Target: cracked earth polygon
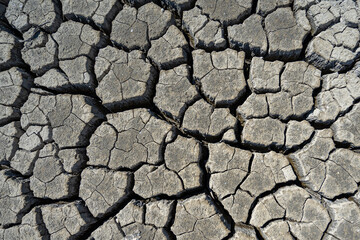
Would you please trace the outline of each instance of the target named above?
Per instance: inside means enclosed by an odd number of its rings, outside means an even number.
[[[62,0],[0,0],[0,240],[18,239],[159,240],[165,239],[202,240],[230,239],[235,240],[287,239],[312,240],[360,240],[360,0]]]

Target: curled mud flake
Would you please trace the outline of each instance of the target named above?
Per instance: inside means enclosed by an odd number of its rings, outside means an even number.
[[[203,15],[199,6],[192,9],[184,12],[183,11],[182,26],[191,36],[190,43],[192,47],[197,48],[212,50],[218,50],[226,48],[226,42],[223,29],[221,27],[220,23],[207,18],[207,16]]]
[[[241,24],[234,25],[227,28],[228,36],[230,47],[241,50],[245,51],[248,55],[253,56],[253,55],[258,56],[264,56],[267,52],[268,46],[268,42],[266,33],[262,25],[263,18],[256,14],[254,14],[249,17]]]
[[[187,63],[187,58],[188,58],[187,54],[188,44],[183,34],[176,26],[172,25],[163,36],[156,40],[151,40],[151,48],[149,49],[148,56],[158,67],[160,69],[169,69]]]
[[[96,91],[104,106],[113,111],[129,106],[144,104],[148,102],[151,94],[155,86],[156,73],[154,67],[146,61],[142,53],[137,50],[132,51],[129,53],[109,46],[100,50],[98,55],[95,60],[95,64],[94,68],[96,77],[98,84]]]
[[[342,143],[349,144],[355,147],[360,147],[360,138],[359,131],[360,133],[359,124],[360,105],[359,103],[354,105],[350,112],[343,116],[339,118],[331,125],[331,129],[333,130],[334,134],[334,140],[337,142]]]
[[[297,21],[294,16],[291,8],[278,8],[277,10],[269,14],[265,19],[265,30],[267,34],[269,44],[269,48],[268,53],[270,58],[285,60],[295,60],[299,58],[303,47],[303,42],[305,38],[308,33]]]
[[[29,181],[20,177],[16,177],[15,173],[9,170],[1,170],[0,173],[0,208],[0,227],[6,227],[10,226],[14,224],[20,224],[23,216],[29,211],[31,207],[35,202],[33,196],[29,187]]]

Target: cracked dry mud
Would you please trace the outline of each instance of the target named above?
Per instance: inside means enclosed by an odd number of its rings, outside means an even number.
[[[9,240],[27,239],[150,240],[170,239],[199,240],[203,239],[260,240],[298,239],[303,240],[360,240],[360,0],[60,0],[0,0],[0,239]]]

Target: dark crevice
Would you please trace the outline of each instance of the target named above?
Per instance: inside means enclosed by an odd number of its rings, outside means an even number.
[[[61,19],[63,20],[64,19],[63,14],[62,8],[63,10],[63,8],[61,0],[52,0],[53,4],[54,5],[56,9],[55,10],[56,13],[60,18]]]
[[[139,169],[143,164],[144,166],[144,163],[139,163],[138,165],[132,168],[118,167],[120,168],[113,169],[107,166],[103,165],[86,165],[86,167],[88,167],[92,169],[104,169],[109,171],[113,171],[130,172],[134,172]]]
[[[23,40],[23,36],[22,33],[10,25],[6,18],[4,18],[0,23],[0,30],[6,31],[11,34],[17,37],[18,39]]]
[[[349,149],[353,149],[352,145],[350,143],[346,142],[339,142],[334,140],[335,148],[338,149],[342,148]]]
[[[44,198],[38,198],[34,197],[34,198],[36,201],[36,203],[31,207],[33,208],[42,206],[47,205],[54,204],[65,203],[69,203],[77,201],[81,201],[83,200],[79,197],[75,196],[73,197],[60,199],[52,200],[54,199]]]
[[[278,221],[282,221],[280,220],[285,221],[286,221],[286,219],[284,215],[282,218],[273,218],[264,223],[261,227],[261,228],[265,228],[270,224],[273,222]]]
[[[307,119],[310,114],[315,110],[317,104],[316,103],[316,97],[322,92],[323,86],[323,81],[322,76],[323,78],[323,73],[321,73],[320,84],[321,85],[317,88],[313,89],[312,96],[312,97],[314,101],[314,103],[311,110],[307,113],[305,114],[304,119]],[[308,122],[311,124],[313,124],[310,121]]]
[[[268,147],[261,147],[254,145],[252,145],[245,143],[244,144],[242,140],[241,142],[241,132],[242,128],[240,124],[240,122],[239,120],[236,126],[239,129],[235,129],[236,131],[235,130],[237,141],[238,142],[227,142],[227,144],[235,148],[238,148],[244,150],[251,151],[249,152],[267,153],[271,151],[274,151],[278,153],[283,153],[283,150],[280,149],[272,146]],[[215,142],[208,142],[211,143],[217,143]]]
[[[203,174],[202,184],[205,188],[205,193],[209,196],[210,196],[215,205],[217,210],[221,213],[223,218],[224,218],[226,225],[228,225],[230,231],[229,235],[224,238],[225,239],[229,239],[234,235],[235,229],[234,231],[235,226],[235,222],[234,221],[229,213],[224,207],[213,192],[209,185],[210,177],[210,173],[208,173],[205,166],[207,161],[209,157],[209,150],[207,146],[202,144],[201,153],[202,158],[201,156],[200,164]]]
[[[330,127],[334,121],[329,122],[325,123],[320,123],[312,121],[309,121],[310,125],[316,130],[321,130],[330,128]]]
[[[128,180],[127,186],[126,189],[126,195],[120,199],[117,203],[113,204],[110,209],[109,209],[103,214],[99,217],[97,218],[95,223],[90,225],[89,228],[76,238],[77,239],[88,239],[92,233],[94,231],[102,225],[107,221],[112,218],[122,209],[134,198],[133,194],[131,189],[132,189],[134,185],[134,181],[133,174],[131,174]],[[84,204],[86,208],[88,207]],[[88,212],[90,212],[89,209]]]
[[[19,68],[27,70],[29,70],[28,66],[21,57],[19,59],[19,56],[21,56],[21,50],[23,47],[23,43],[16,43],[14,47],[14,48],[11,49],[11,56],[9,62],[4,64],[0,65],[0,72],[6,71],[11,69],[12,68]],[[36,76],[35,74],[30,71],[26,72],[32,76],[32,77]]]
[[[214,101],[211,98],[206,95],[202,89],[202,85],[200,80],[196,79],[194,79],[195,83],[196,89],[198,93],[204,101],[208,103],[209,104],[214,107],[215,105]]]
[[[340,240],[344,240],[342,239],[341,239],[338,237],[330,233],[326,233],[325,231],[324,236],[325,238],[326,234],[330,236],[332,238],[326,238],[329,239]]]
[[[116,48],[125,52],[130,53],[131,51],[127,48],[118,44],[109,38],[111,37],[109,35],[107,41],[107,46],[110,46]],[[140,50],[141,52],[145,53],[144,51]]]
[[[230,113],[235,117],[237,118],[238,113],[237,115],[236,109],[244,103],[248,98],[251,94],[251,91],[247,83],[245,89],[245,90],[241,97],[240,97],[233,103],[229,106]]]
[[[247,82],[250,78],[250,70],[252,59],[251,57],[246,57],[244,61],[244,68],[243,70],[245,79]],[[247,85],[248,87],[248,84]]]
[[[256,13],[258,2],[258,0],[252,0],[252,6],[251,13],[254,14]]]
[[[107,109],[108,113],[116,113],[139,108],[150,108],[151,106],[150,102],[145,98],[141,97],[135,97],[133,98],[127,99],[123,101],[110,103],[103,103],[103,106]]]
[[[174,200],[174,201],[171,205],[169,213],[168,220],[164,227],[165,230],[168,235],[169,240],[175,240],[176,238],[175,234],[171,231],[171,227],[173,224],[175,220],[176,211],[177,201],[178,200]]]
[[[275,143],[274,142],[269,145],[264,145],[264,144],[248,142],[243,140],[241,143],[241,147],[240,148],[254,152],[265,153],[272,151],[279,153],[283,153],[284,144],[280,145],[279,145]]]
[[[354,100],[352,105],[345,111],[339,113],[334,120],[330,120],[325,122],[321,122],[309,121],[310,124],[317,130],[326,129],[330,128],[332,124],[338,120],[340,118],[344,116],[350,112],[351,112],[355,104],[359,103],[360,102],[360,98],[355,100]],[[312,111],[313,112],[314,108],[313,110],[309,112],[309,115]]]
[[[25,70],[26,73],[30,75],[32,79],[34,79],[38,76],[33,72],[31,70],[31,69],[30,65],[22,61],[24,60],[21,59],[22,63],[23,62],[21,68]],[[31,86],[32,88],[34,85],[34,83],[32,83]]]
[[[211,199],[214,201],[215,205],[222,215],[222,216],[226,222],[225,221],[225,225],[228,225],[230,232],[223,240],[227,240],[232,238],[234,236],[235,232],[235,223],[230,214],[229,213],[220,202],[216,199]]]
[[[157,200],[177,200],[186,199],[200,194],[205,192],[205,189],[202,187],[198,187],[196,188],[183,190],[183,191],[175,195],[171,195],[171,196],[165,194],[161,194],[150,197]],[[141,197],[140,196],[141,200],[147,200]]]
[[[2,225],[2,229],[8,229],[16,226],[20,226],[21,225],[21,221],[20,223],[12,223],[4,225]]]
[[[254,160],[254,156],[255,157],[253,153],[250,159],[246,176],[244,177],[238,185],[236,189],[236,191],[240,189],[241,185],[244,183],[251,173],[252,165]]]
[[[177,5],[181,5],[179,7],[175,6],[178,4],[170,1],[169,0],[167,4],[166,0],[161,0],[161,6],[166,9],[172,12],[172,13],[175,17],[177,25],[179,22],[181,26],[182,16],[183,11],[186,11],[194,8],[196,4],[196,1],[194,0],[189,0],[189,1],[182,4],[183,5],[179,4]]]
[[[124,4],[126,4],[131,6],[137,9],[146,4],[150,2],[152,2],[161,7],[161,3],[160,0],[146,0],[142,1],[134,0],[119,0]],[[143,2],[144,4],[140,3]]]
[[[223,38],[224,38],[226,42],[226,47],[224,48],[230,48],[230,44],[228,36],[228,30],[227,26],[222,26],[223,32]]]
[[[313,131],[313,132],[310,137],[310,138],[303,142],[299,145],[295,145],[294,147],[286,149],[288,148],[284,147],[284,155],[287,155],[295,152],[301,149],[302,149],[308,144],[312,141],[315,135],[316,131]]]
[[[305,59],[306,51],[307,48],[310,42],[313,38],[311,34],[309,32],[305,37],[303,41],[303,44],[302,49],[300,54],[299,59]]]
[[[340,199],[348,199],[354,196],[359,191],[356,191],[352,193],[343,193],[334,197],[335,198],[327,198],[323,196],[325,198],[328,200],[333,202]]]
[[[151,103],[150,107],[149,108],[152,112],[156,114],[156,115],[159,119],[163,120],[172,125],[177,129],[180,131],[180,126],[179,119],[177,119],[171,115],[172,114],[166,112],[159,109],[155,104]]]
[[[158,108],[154,103],[151,109],[156,109],[155,112],[162,116],[165,120],[174,125],[175,125],[179,130],[182,123],[185,113],[188,109],[191,106],[196,102],[202,98],[198,95],[196,95],[193,99],[185,103],[183,106],[180,110],[178,116],[175,116],[173,115],[169,112],[164,109],[162,109]]]
[[[294,9],[294,1],[290,1],[290,4],[288,5],[291,9],[294,14],[295,14],[296,11]],[[283,6],[281,7],[285,7],[287,6]]]
[[[241,135],[243,128],[241,123],[238,119],[235,126],[235,133],[236,143],[241,143]],[[231,144],[230,142],[229,144]]]
[[[146,39],[147,43],[147,45],[143,47],[139,46],[135,46],[131,48],[129,48],[123,44],[120,43],[115,41],[115,40],[110,39],[110,42],[111,40],[113,46],[124,51],[129,53],[130,52],[136,50],[143,52],[146,56],[147,57],[148,50],[151,48],[151,41],[148,36],[148,33],[146,33],[147,35]],[[147,59],[150,61],[150,58]]]
[[[289,233],[294,240],[298,240],[298,239],[291,231],[291,229],[288,223],[289,231]]]
[[[284,72],[287,66],[288,65],[284,63],[281,68],[279,74],[279,82],[280,92],[282,87],[281,85],[281,81],[282,75]],[[316,92],[316,90],[317,89],[313,90],[313,95],[315,90]]]
[[[41,210],[40,209],[36,209],[35,211],[36,215],[36,219],[37,227],[39,231],[41,236],[43,236],[43,240],[49,240],[50,238],[50,234],[45,225],[44,222]]]
[[[220,133],[216,135],[212,135],[204,134],[197,130],[191,130],[184,128],[182,129],[184,133],[192,137],[198,139],[196,140],[203,141],[209,143],[216,143],[221,141],[223,137],[223,136],[227,131],[232,129],[233,128],[229,128],[223,129]]]
[[[115,217],[118,212],[122,209],[133,199],[134,199],[131,194],[129,194],[117,205],[119,206],[114,207],[111,212],[105,213],[102,217],[97,219],[95,223],[90,225],[86,231],[76,237],[76,239],[82,240],[83,239],[88,239],[95,230],[101,226],[107,221],[112,218]]]
[[[10,162],[0,162],[0,169],[6,170],[10,171],[7,173],[11,174],[9,176],[17,178],[20,178],[22,180],[29,180],[32,175],[24,175],[15,169],[10,166]]]
[[[202,174],[201,182],[201,186],[203,186],[206,190],[206,192],[210,193],[211,191],[210,187],[209,186],[210,174],[207,172],[206,167],[206,162],[208,161],[209,155],[209,150],[207,146],[203,143],[201,143],[200,146],[200,155],[199,166],[201,170]]]
[[[0,119],[0,127],[2,127],[13,122],[20,121],[20,114],[21,116],[20,109],[18,108],[12,107],[14,111],[14,114],[10,116],[5,119]]]
[[[257,240],[264,240],[264,238],[261,234],[260,231],[256,228],[254,228],[256,234]]]
[[[358,60],[359,60],[360,55],[358,52],[356,59],[355,59],[343,69],[338,71],[339,74],[343,74],[348,72],[349,70],[353,69],[355,65],[356,65]],[[332,71],[331,73],[333,73]]]
[[[321,76],[325,76],[324,75],[335,73],[329,69],[321,69]]]
[[[159,149],[159,164],[164,164],[165,168],[169,170],[169,171],[173,171],[170,169],[166,166],[165,157],[165,153],[167,145],[174,142],[176,140],[177,136],[175,135],[176,129],[177,128],[172,128],[168,134],[164,136],[164,137],[160,145]],[[170,133],[171,135],[171,140],[167,142],[166,139],[169,135]],[[177,176],[182,180],[178,175],[178,174],[176,171]]]
[[[322,235],[320,239],[322,239],[320,240],[324,239],[325,236],[333,220],[331,218],[330,220]]]
[[[37,85],[35,84],[36,85],[32,88],[35,89],[40,89],[50,93],[54,95],[68,94],[81,95],[87,96],[93,98],[99,102],[102,100],[96,95],[95,91],[93,91],[89,88],[85,87],[78,87],[73,85],[69,85],[69,88],[65,87],[62,89],[61,90],[48,88],[44,86]]]

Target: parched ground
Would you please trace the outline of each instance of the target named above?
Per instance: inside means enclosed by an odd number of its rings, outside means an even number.
[[[360,31],[360,0],[107,0],[0,0],[0,239],[8,240],[65,239],[113,240],[117,239],[244,240],[266,239],[279,240],[360,240]]]

